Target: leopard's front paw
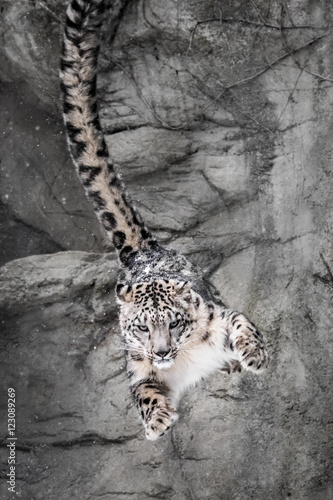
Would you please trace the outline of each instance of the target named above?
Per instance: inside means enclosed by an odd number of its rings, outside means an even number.
[[[247,320],[248,319],[241,315],[234,321],[234,330],[235,334],[232,344],[233,349],[237,351],[239,355],[239,360],[242,367],[243,368],[257,373],[267,368],[268,362],[268,354],[262,334],[258,331],[252,323]]]
[[[267,368],[268,362],[268,355],[267,350],[264,343],[262,339],[256,338],[250,338],[240,338],[236,340],[236,348],[239,353],[241,366],[245,369],[255,372],[260,372]]]
[[[143,402],[146,407],[144,411],[144,422],[146,438],[153,441],[164,435],[164,434],[178,418],[178,415],[162,395],[157,395],[148,402],[149,397]]]
[[[178,418],[178,414],[174,412],[170,413],[165,410],[156,410],[152,415],[150,421],[145,424],[145,431],[147,440],[155,441],[160,437],[164,435],[164,434]]]
[[[230,361],[227,366],[225,366],[219,370],[223,373],[231,374],[233,373],[237,373],[241,372],[242,368],[240,362],[238,361]]]

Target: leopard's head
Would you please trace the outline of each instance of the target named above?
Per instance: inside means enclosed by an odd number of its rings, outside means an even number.
[[[173,280],[157,280],[146,283],[137,283],[132,286],[119,284],[117,288],[117,295],[120,306],[120,322],[123,334],[128,348],[139,356],[148,358],[157,369],[165,369],[171,367],[179,353],[195,345],[205,329],[208,318],[207,310],[202,299],[191,287],[190,283]]]

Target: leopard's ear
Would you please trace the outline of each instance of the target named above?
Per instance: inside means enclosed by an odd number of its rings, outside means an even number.
[[[120,304],[126,302],[128,303],[132,301],[133,297],[133,291],[132,286],[119,283],[116,288],[116,293],[119,305]]]
[[[177,293],[183,293],[191,288],[190,283],[187,281],[176,281],[174,287]]]
[[[187,281],[183,282],[177,282],[175,286],[175,290],[177,295],[183,300],[188,303],[192,302],[197,310],[201,303],[201,299],[200,297],[192,288],[191,282]]]
[[[187,302],[191,302],[193,298],[193,294],[191,286],[191,283],[187,281],[183,282],[177,282],[175,286],[175,290],[177,295],[181,296],[181,298]]]

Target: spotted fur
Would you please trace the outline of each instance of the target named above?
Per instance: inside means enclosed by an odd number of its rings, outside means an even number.
[[[105,8],[105,0],[73,0],[67,10],[65,32],[61,62],[61,84],[64,102],[63,106],[64,118],[70,151],[85,190],[103,227],[111,239],[118,253],[120,262],[125,265],[134,257],[137,252],[146,248],[153,248],[156,242],[145,226],[140,215],[134,208],[122,182],[109,156],[108,149],[101,128],[97,111],[96,94],[96,69],[100,42],[99,35]]]
[[[177,419],[176,408],[182,393],[197,382],[218,370],[232,372],[243,369],[258,372],[267,367],[267,353],[262,335],[244,315],[229,309],[224,305],[216,289],[203,275],[200,269],[180,253],[161,247],[145,226],[141,217],[132,204],[130,198],[111,161],[101,128],[97,111],[96,94],[96,82],[97,62],[100,42],[99,35],[105,8],[105,0],[72,0],[68,7],[61,64],[61,77],[64,100],[64,118],[70,151],[85,190],[103,227],[111,239],[117,252],[121,268],[116,291],[120,309],[120,323],[127,353],[127,369],[132,394],[145,428],[147,439],[154,440],[163,435]]]

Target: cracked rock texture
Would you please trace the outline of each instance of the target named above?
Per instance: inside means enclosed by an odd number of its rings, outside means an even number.
[[[277,0],[194,1],[118,0],[106,18],[100,61],[99,94],[102,121],[110,151],[143,217],[162,242],[187,254],[202,265],[229,304],[249,315],[266,335],[271,359],[269,370],[259,377],[245,373],[230,376],[218,373],[185,396],[180,406],[180,418],[170,434],[155,443],[146,441],[128,390],[113,290],[117,272],[117,261],[97,222],[69,158],[64,137],[59,99],[58,64],[66,0],[0,0],[0,104],[1,108],[0,221],[0,384],[1,459],[0,496],[5,499],[15,497],[7,489],[7,388],[16,388],[16,497],[24,500],[161,499],[184,500],[331,500],[333,496],[332,396],[333,362],[332,301],[333,285],[333,191],[332,170],[333,34],[328,30],[333,21],[333,4],[327,0],[291,0],[286,5]]]

